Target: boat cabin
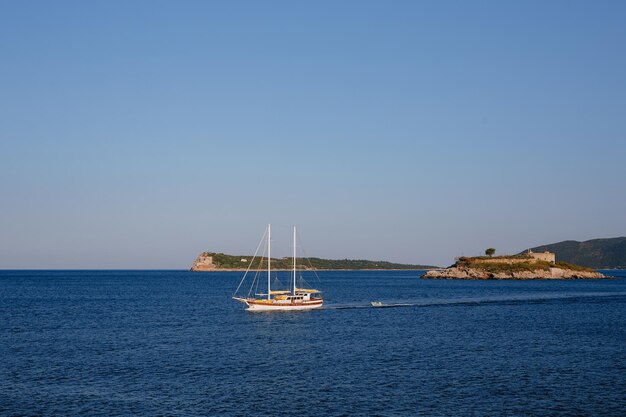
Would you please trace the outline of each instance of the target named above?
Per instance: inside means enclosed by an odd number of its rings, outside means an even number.
[[[299,289],[297,288],[295,292],[295,296],[297,300],[305,300],[305,301],[314,299],[316,294],[320,294],[320,291],[312,289]]]
[[[296,289],[295,294],[292,294],[288,291],[272,291],[272,294],[275,295],[274,299],[277,300],[292,302],[310,301],[313,300],[322,299],[316,295],[320,293],[320,291],[311,289]]]

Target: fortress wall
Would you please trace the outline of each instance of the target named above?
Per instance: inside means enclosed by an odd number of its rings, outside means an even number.
[[[538,253],[531,252],[527,254],[537,260],[545,261],[553,263],[555,263],[555,254],[550,252],[546,252]]]
[[[480,263],[495,263],[504,264],[527,263],[534,263],[538,261],[544,261],[548,262],[555,263],[555,254],[550,252],[544,252],[540,253],[528,252],[528,253],[523,254],[527,256],[523,258],[501,258],[499,257],[493,258],[473,259],[473,262]]]
[[[504,264],[525,263],[533,263],[538,260],[534,258],[490,258],[488,259],[474,259],[473,262],[478,263],[497,263]]]
[[[201,253],[196,259],[193,264],[191,268],[192,271],[204,271],[208,270],[217,269],[213,262],[213,257],[208,255],[207,253]]]

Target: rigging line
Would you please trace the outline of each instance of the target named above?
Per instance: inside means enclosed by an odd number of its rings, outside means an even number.
[[[237,288],[233,294],[233,296],[235,296],[240,288],[246,277],[250,269],[251,268],[260,248],[263,241],[267,232],[267,228],[261,239],[257,247],[253,257],[244,275]]]
[[[248,298],[250,298],[250,293],[257,295],[259,292],[259,283],[262,280],[258,279],[256,281],[256,287],[250,287],[250,291],[248,294]],[[254,288],[254,292],[252,291]]]
[[[259,267],[257,270],[255,275],[256,285],[255,287],[251,287],[250,291],[252,292],[253,288],[254,289],[254,293],[255,295],[259,293],[259,286],[261,279],[259,278],[262,274],[263,264],[263,259],[265,256],[268,250],[268,246],[267,242],[265,247],[264,247],[262,256],[260,262]]]
[[[249,289],[247,295],[248,298],[250,298],[250,294],[251,294],[258,276],[258,271],[256,271],[252,280],[250,284]]]
[[[258,278],[263,265],[263,259],[265,255],[265,251],[266,249],[264,247],[261,257],[259,261],[259,264],[255,272],[254,278],[251,283],[249,289],[248,294],[248,298],[250,298],[250,294],[252,294],[255,289],[255,285],[256,283],[256,288],[258,288]]]
[[[300,276],[300,288],[306,288],[311,287],[311,285],[301,274]]]
[[[304,258],[308,264],[317,280],[317,282],[321,283],[319,276],[316,271],[312,264],[303,244],[302,243],[300,237],[300,235],[297,236],[297,242],[298,240],[299,247],[303,254],[305,255]]]
[[[259,266],[256,271],[248,293],[248,298],[250,298],[250,294],[254,292],[254,293],[258,293],[258,288],[260,280],[258,278],[261,272],[263,265],[263,257],[264,259],[266,253],[267,247],[264,247],[263,252],[261,258],[259,262]],[[255,284],[256,282],[256,286],[255,288]]]
[[[250,298],[250,294],[251,294],[255,286],[255,284],[257,281],[258,275],[258,271],[256,271],[252,281],[251,281],[248,292],[247,297]]]
[[[258,279],[259,273],[258,269],[255,273],[253,281],[251,283],[248,293],[248,298],[251,298],[251,294],[255,294],[253,293],[256,292],[256,288],[258,288],[258,284],[259,280]]]
[[[306,251],[302,245],[301,246],[302,251],[305,256],[303,257],[310,268],[311,273],[312,272],[318,283],[321,283],[321,281],[318,274],[317,273],[316,269],[314,268]]]
[[[279,280],[278,275],[275,275],[274,280],[272,286],[276,285],[277,288],[281,288],[284,287],[281,281]]]

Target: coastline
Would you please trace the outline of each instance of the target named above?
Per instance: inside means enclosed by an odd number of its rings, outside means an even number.
[[[428,271],[430,268],[416,269],[389,269],[385,268],[371,269],[329,269],[317,268],[315,269],[305,269],[300,271],[304,272],[309,271],[417,271]],[[197,270],[190,269],[189,272],[244,272],[249,269],[221,268],[223,269]],[[272,267],[272,271],[289,272],[293,269],[273,269]]]
[[[506,272],[490,272],[482,269],[474,268],[470,268],[450,267],[445,269],[428,271],[419,278],[426,279],[449,279],[472,280],[552,280],[575,279],[606,279],[613,278],[596,271],[583,271],[559,268],[539,269],[526,271]]]

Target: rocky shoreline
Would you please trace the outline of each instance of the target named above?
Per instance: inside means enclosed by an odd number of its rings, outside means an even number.
[[[489,272],[482,269],[456,266],[453,266],[448,268],[435,270],[431,270],[421,276],[421,278],[434,279],[460,279],[481,280],[494,279],[498,280],[513,279],[525,280],[542,279],[589,279],[608,278],[599,272],[591,271],[585,271],[566,269],[556,267],[552,267],[547,269],[539,269],[527,271],[503,272]]]

